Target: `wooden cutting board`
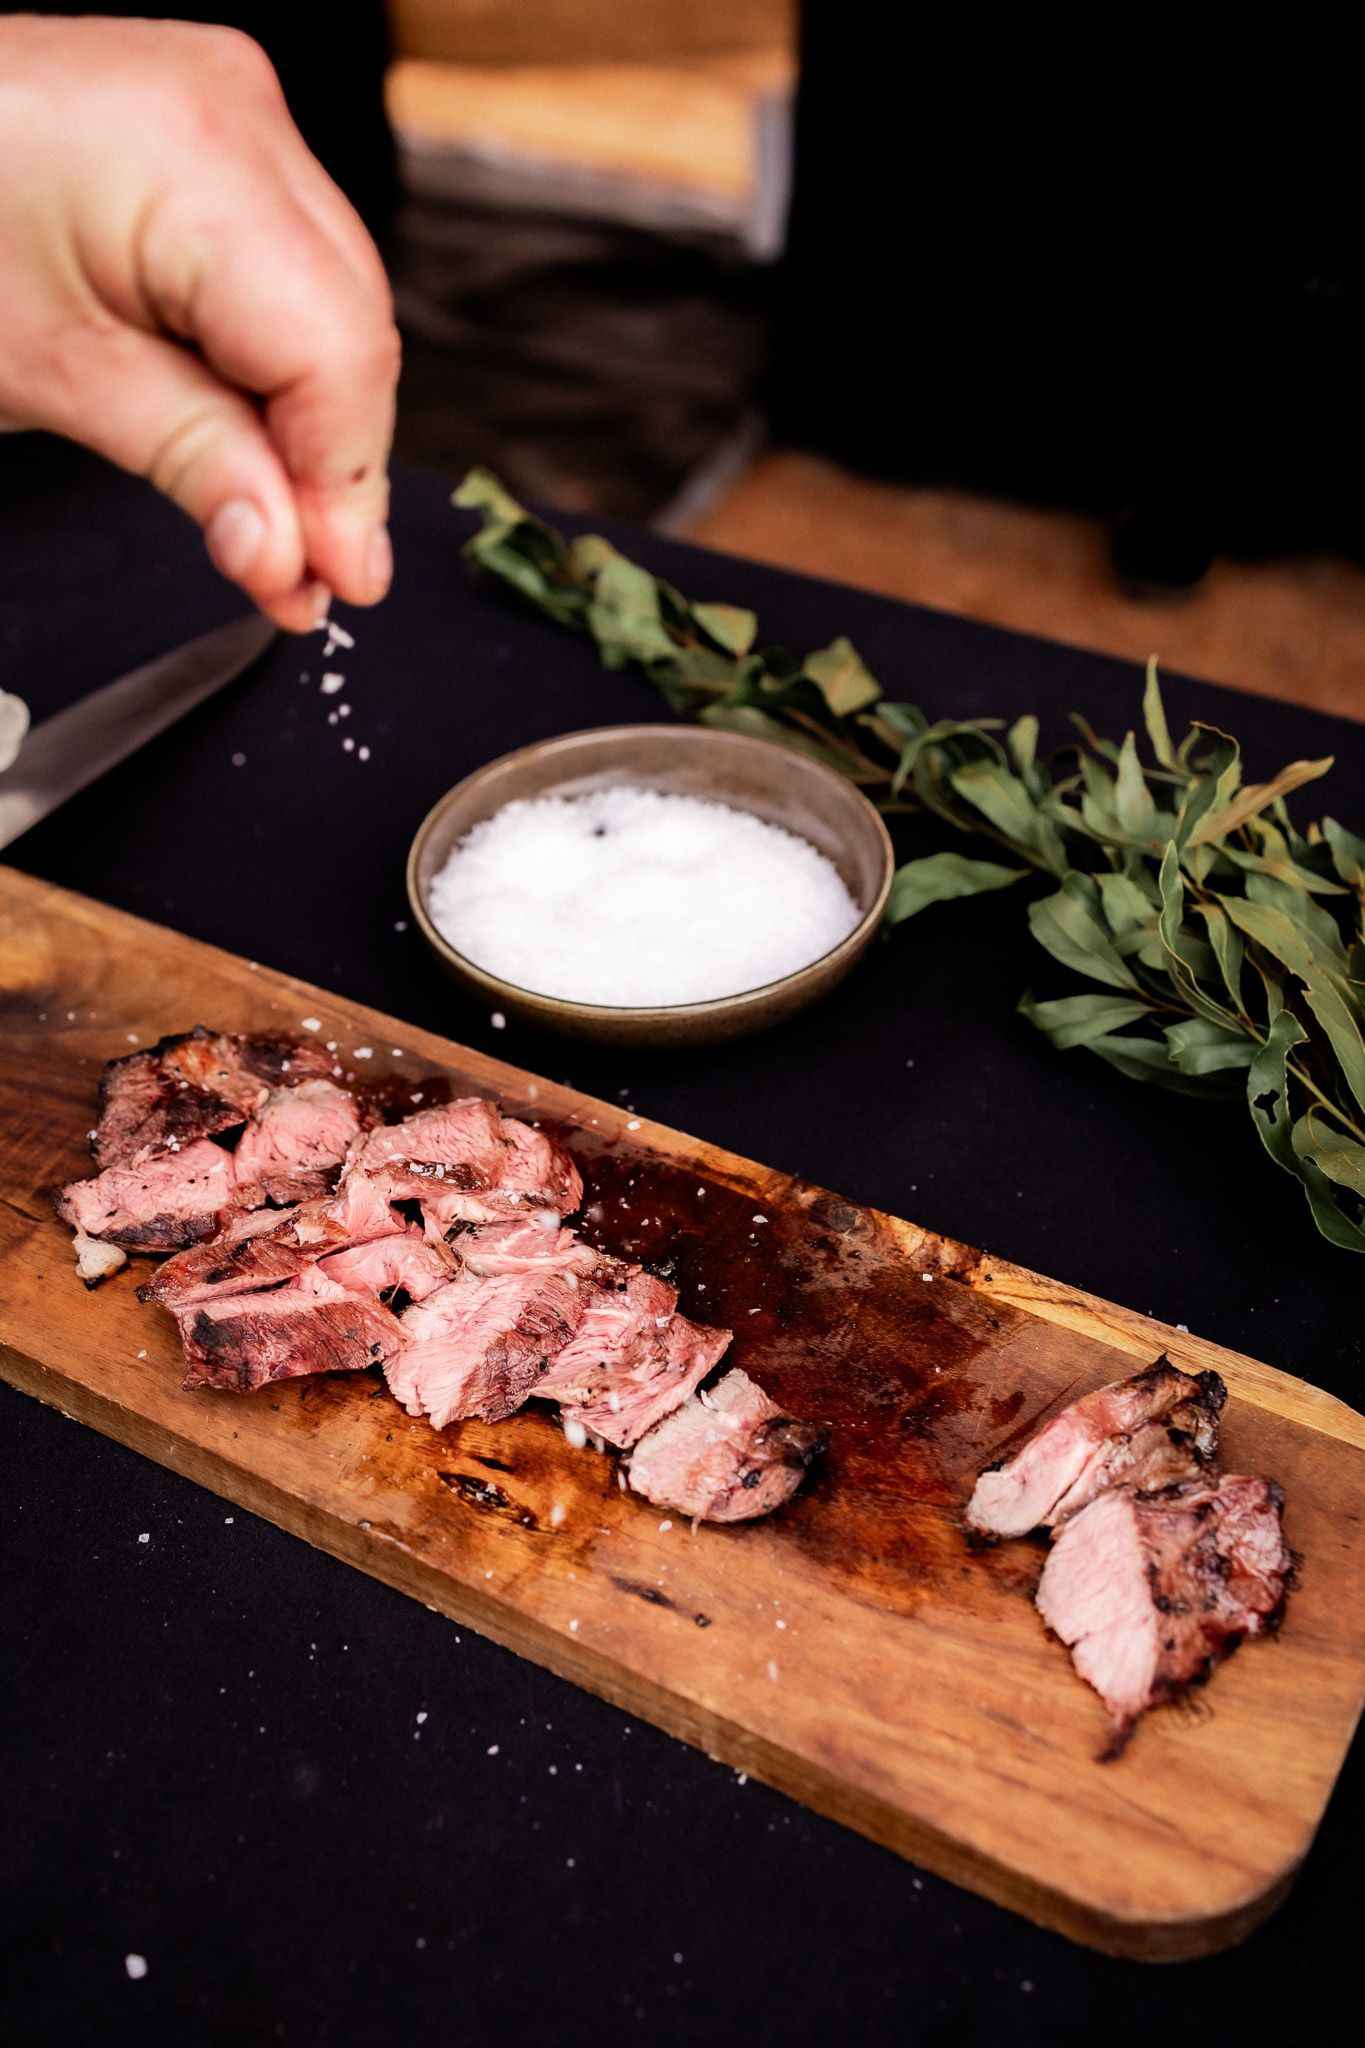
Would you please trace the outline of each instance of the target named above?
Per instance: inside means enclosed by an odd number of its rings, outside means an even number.
[[[1283,1895],[1315,1834],[1365,1693],[1365,1420],[1331,1397],[1276,1371],[275,974],[34,880],[0,868],[0,1368],[15,1384],[445,1613],[931,1868],[1087,1943],[1130,1956],[1165,1958],[1208,1952],[1243,1935]],[[768,1523],[696,1530],[621,1491],[609,1457],[572,1449],[546,1413],[438,1433],[405,1417],[374,1375],[301,1381],[246,1397],[181,1391],[173,1324],[135,1301],[133,1270],[87,1295],[46,1198],[51,1186],[89,1170],[85,1141],[104,1059],[200,1020],[221,1028],[297,1028],[317,1017],[348,1068],[434,1074],[559,1126],[583,1167],[600,1240],[650,1261],[675,1260],[685,1310],[736,1329],[732,1355],[795,1413],[832,1425],[832,1453],[808,1492]],[[1227,1380],[1225,1466],[1279,1477],[1302,1576],[1279,1638],[1242,1649],[1193,1702],[1149,1716],[1120,1762],[1099,1764],[1105,1717],[1030,1606],[1043,1552],[1030,1542],[973,1552],[956,1519],[974,1474],[1061,1402],[1165,1352],[1189,1371],[1214,1366]]]

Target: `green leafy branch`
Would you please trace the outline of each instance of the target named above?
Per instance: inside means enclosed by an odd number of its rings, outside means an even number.
[[[1050,1000],[1025,995],[1019,1009],[1060,1051],[1084,1047],[1124,1075],[1187,1093],[1242,1098],[1270,1158],[1301,1182],[1317,1226],[1334,1245],[1365,1252],[1365,843],[1330,818],[1297,831],[1284,800],[1329,770],[1331,759],[1293,762],[1264,784],[1244,783],[1237,740],[1199,723],[1173,744],[1153,662],[1142,701],[1147,759],[1131,731],[1119,742],[1100,737],[1076,715],[1077,741],[1050,761],[1038,756],[1038,719],[931,721],[914,706],[887,698],[846,638],[799,660],[782,648],[758,647],[756,615],[734,605],[693,603],[594,535],[568,541],[526,512],[487,471],[472,471],[454,498],[483,519],[465,551],[471,560],[559,623],[592,636],[607,667],[639,664],[675,711],[705,723],[761,736],[824,761],[858,783],[885,811],[920,809],[956,832],[986,839],[1008,859],[977,859],[949,848],[898,868],[886,916],[895,925],[932,904],[1033,882],[1029,927],[1042,949],[1091,988]]]

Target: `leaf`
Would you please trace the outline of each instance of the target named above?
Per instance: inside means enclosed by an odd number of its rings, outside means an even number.
[[[1305,1115],[1293,1125],[1292,1144],[1315,1223],[1324,1237],[1341,1248],[1357,1252],[1365,1252],[1365,1231],[1343,1208],[1319,1159],[1310,1117]]]
[[[758,630],[757,614],[740,607],[722,603],[699,603],[691,606],[691,616],[707,636],[726,652],[737,657],[745,656],[750,652]]]
[[[1123,874],[1106,870],[1096,877],[1107,922],[1116,937],[1133,928],[1150,923],[1154,931],[1158,905],[1135,880]]]
[[[1174,1062],[1163,1040],[1118,1035],[1095,1038],[1086,1048],[1127,1078],[1155,1083],[1177,1093],[1205,1096],[1218,1085],[1185,1075]]]
[[[1130,731],[1125,737],[1120,751],[1115,782],[1115,812],[1120,829],[1131,838],[1148,839],[1152,834],[1155,815],[1155,806],[1139,763],[1134,736]]]
[[[1331,912],[1300,889],[1278,877],[1252,871],[1247,877],[1246,894],[1248,901],[1268,905],[1281,911],[1289,922],[1321,953],[1344,971],[1346,966],[1346,951],[1340,928]]]
[[[881,687],[866,668],[856,650],[847,638],[840,636],[827,648],[807,656],[803,664],[804,672],[818,685],[831,711],[838,717],[849,716],[876,703],[881,697]]]
[[[1176,1064],[1185,1075],[1196,1076],[1249,1067],[1257,1050],[1255,1041],[1243,1033],[1229,1030],[1204,1018],[1191,1018],[1165,1028],[1164,1035]]]
[[[1316,1112],[1311,1109],[1295,1125],[1295,1150],[1298,1157],[1310,1156],[1329,1179],[1365,1199],[1365,1147],[1345,1136],[1328,1130]],[[1311,1153],[1305,1149],[1311,1138]]]
[[[952,788],[1009,839],[1023,847],[1034,848],[1037,843],[1035,807],[1023,783],[1005,767],[992,760],[971,761],[948,776]]]
[[[819,761],[847,776],[850,771],[850,763],[846,758],[801,729],[789,725],[756,707],[743,705],[709,704],[698,713],[701,722],[710,726],[739,732],[770,741]]]
[[[1039,719],[1031,714],[1019,718],[1006,734],[1006,746],[1020,777],[1026,777],[1035,764],[1039,727]]]
[[[1192,845],[1227,836],[1274,802],[1309,782],[1326,774],[1334,764],[1333,756],[1316,760],[1301,760],[1290,764],[1268,783],[1247,785],[1222,808],[1205,815],[1194,831],[1189,834],[1186,843]]]
[[[1159,875],[1161,898],[1159,928],[1168,971],[1182,998],[1197,1015],[1235,1029],[1236,1019],[1225,1006],[1206,993],[1200,982],[1201,973],[1216,971],[1216,962],[1210,950],[1183,928],[1184,889],[1176,845],[1172,843],[1165,851]]]
[[[1225,806],[1235,793],[1240,779],[1240,750],[1236,740],[1212,727],[1197,724],[1191,737],[1196,740],[1205,733],[1211,736],[1213,745],[1200,764],[1200,775],[1191,785],[1180,808],[1175,843],[1183,850],[1208,814]]]
[[[1040,1003],[1027,993],[1018,1004],[1019,1012],[1047,1036],[1056,1050],[1063,1051],[1088,1044],[1096,1037],[1121,1030],[1125,1026],[1151,1014],[1147,1002],[1129,997],[1087,994]]]
[[[1221,906],[1214,904],[1196,905],[1197,913],[1202,916],[1208,930],[1211,949],[1217,961],[1221,975],[1235,1006],[1241,1009],[1241,979],[1244,950],[1241,934],[1230,922]]]
[[[1139,982],[1115,948],[1085,889],[1083,877],[1072,874],[1055,894],[1033,902],[1029,907],[1029,924],[1035,938],[1052,956],[1074,971],[1113,987],[1138,990]]]
[[[451,502],[458,509],[480,511],[493,520],[511,526],[527,518],[526,510],[511,495],[492,472],[482,467],[471,468],[453,494]]]
[[[588,622],[606,666],[620,667],[633,660],[647,663],[661,657],[672,660],[678,652],[678,645],[665,628],[660,613],[660,594],[656,579],[645,570],[615,554],[600,567],[588,613]]]
[[[1279,909],[1229,897],[1224,901],[1228,915],[1248,937],[1282,963],[1304,986],[1304,1001],[1323,1029],[1356,1104],[1365,1109],[1365,1040],[1362,1036],[1360,1003],[1353,986],[1333,961],[1322,957]]]
[[[1143,699],[1143,714],[1145,726],[1157,760],[1164,767],[1171,770],[1175,765],[1175,756],[1172,746],[1159,685],[1157,657],[1153,655],[1149,659],[1146,672],[1146,682]]]
[[[1253,1122],[1270,1157],[1286,1171],[1298,1174],[1298,1161],[1291,1142],[1293,1119],[1288,1100],[1287,1058],[1293,1049],[1306,1041],[1307,1033],[1292,1012],[1284,1008],[1273,1020],[1267,1037],[1248,1069],[1247,1098]]]
[[[973,860],[954,852],[944,852],[902,864],[894,875],[884,917],[888,925],[899,923],[932,904],[1003,889],[1032,872],[1027,868],[1012,868],[990,862]]]
[[[1343,883],[1358,890],[1365,884],[1365,841],[1345,829],[1334,819],[1329,818],[1322,821],[1322,833],[1330,849],[1335,869]]]

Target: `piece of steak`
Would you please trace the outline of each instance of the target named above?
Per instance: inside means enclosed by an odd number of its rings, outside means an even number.
[[[1247,1637],[1272,1629],[1280,1617],[1293,1567],[1280,1524],[1284,1495],[1276,1483],[1263,1477],[1228,1476],[1217,1482],[1181,1484],[1150,1495],[1123,1488],[1105,1491],[1065,1522],[1055,1537],[1035,1598],[1045,1623],[1070,1649],[1077,1672],[1099,1693],[1113,1719],[1110,1755],[1119,1755],[1136,1720],[1150,1706],[1177,1698]]]
[[[557,1215],[550,1209],[535,1209],[508,1222],[469,1227],[454,1234],[450,1245],[463,1266],[485,1277],[531,1272],[575,1274],[579,1279],[605,1286],[622,1285],[633,1268],[627,1262],[594,1248],[560,1225]]]
[[[362,1115],[354,1096],[330,1079],[314,1079],[270,1091],[248,1121],[235,1153],[239,1176],[259,1183],[270,1201],[281,1204],[307,1200],[330,1192],[348,1152],[362,1129]]]
[[[677,1290],[653,1274],[627,1267],[616,1285],[592,1287],[578,1332],[551,1363],[536,1390],[538,1396],[560,1401],[566,1421],[619,1448],[628,1448],[671,1411],[683,1405],[724,1354],[732,1337],[730,1331],[700,1326],[675,1313]]]
[[[1217,1452],[1218,1418],[1227,1396],[1223,1381],[1214,1371],[1186,1376],[1163,1358],[1139,1374],[1105,1386],[1071,1404],[1035,1433],[1014,1456],[980,1475],[966,1510],[967,1525],[978,1533],[1000,1538],[1022,1536],[1039,1527],[1053,1528],[1106,1489],[1121,1484],[1153,1489],[1198,1477]]]
[[[501,1115],[495,1105],[481,1098],[472,1098],[428,1108],[398,1123],[379,1127],[353,1147],[349,1163],[384,1177],[393,1199],[419,1201],[432,1234],[446,1234],[462,1224],[484,1224],[515,1218],[532,1209],[545,1209],[561,1217],[576,1208],[582,1199],[582,1182],[572,1162],[539,1131]]]
[[[200,1139],[187,1146],[123,1166],[111,1166],[92,1178],[71,1183],[60,1191],[56,1201],[57,1214],[76,1230],[126,1249],[160,1253],[175,1251],[214,1235],[225,1212],[235,1208],[256,1206],[263,1198],[261,1190],[238,1182],[232,1155],[210,1139]]]
[[[630,1486],[653,1502],[699,1519],[728,1523],[751,1519],[773,1511],[791,1497],[828,1441],[828,1432],[786,1416],[741,1368],[731,1368],[710,1392],[701,1391],[648,1432],[633,1449],[625,1467]]]
[[[411,1415],[427,1414],[436,1429],[456,1420],[478,1417],[488,1421],[502,1420],[534,1393],[546,1362],[571,1338],[583,1315],[583,1297],[572,1275],[528,1273],[483,1278],[463,1269],[454,1279],[402,1313],[405,1348],[386,1370],[389,1388]]]
[[[411,1227],[405,1231],[379,1238],[325,1255],[320,1262],[320,1271],[350,1292],[387,1299],[401,1293],[411,1301],[422,1301],[453,1277],[457,1263],[447,1247],[428,1243],[419,1228]]]
[[[331,1062],[320,1046],[279,1034],[227,1034],[208,1032],[202,1025],[107,1063],[101,1078],[98,1120],[91,1147],[98,1167],[131,1163],[139,1154],[192,1143],[242,1125],[270,1089],[328,1075]]]
[[[212,1238],[168,1259],[138,1291],[140,1299],[174,1309],[197,1302],[260,1289],[287,1281],[327,1253],[403,1232],[406,1227],[368,1175],[356,1174],[336,1194],[284,1209],[260,1209],[232,1216]]]
[[[185,1388],[211,1387],[245,1393],[273,1381],[329,1372],[358,1370],[390,1360],[404,1343],[398,1319],[376,1300],[356,1295],[311,1267],[280,1287],[187,1305],[176,1313],[186,1360]]]

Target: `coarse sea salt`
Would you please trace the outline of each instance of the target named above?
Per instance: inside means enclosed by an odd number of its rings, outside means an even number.
[[[854,931],[862,914],[833,864],[805,839],[719,802],[624,785],[576,797],[551,796],[509,804],[467,834],[429,885],[429,912],[444,938],[471,962],[521,987],[556,997],[613,1006],[663,1006],[710,1000],[765,986],[821,958]]]

